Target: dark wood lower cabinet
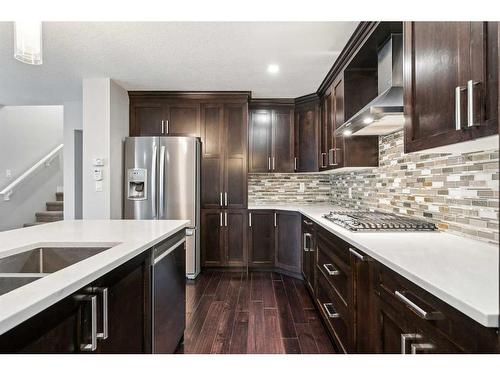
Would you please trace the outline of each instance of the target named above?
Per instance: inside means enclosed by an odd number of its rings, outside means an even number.
[[[203,209],[201,215],[201,254],[202,266],[207,267],[246,267],[247,263],[247,209],[238,210],[212,209]]]
[[[249,268],[270,268],[274,267],[275,249],[274,211],[268,211],[260,210],[258,211],[251,211],[249,214],[249,234],[248,238],[249,258]]]
[[[316,231],[314,223],[306,217],[302,216],[302,274],[307,288],[309,289],[310,293],[314,293],[315,288],[316,250]]]
[[[287,211],[276,211],[274,222],[276,228],[275,253],[275,266],[291,273],[299,275],[301,272],[301,216],[299,213]]]

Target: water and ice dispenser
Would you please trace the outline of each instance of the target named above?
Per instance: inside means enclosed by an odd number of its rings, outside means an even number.
[[[127,186],[128,184],[128,200],[147,200],[147,169],[135,168],[131,168],[133,169],[128,169]]]

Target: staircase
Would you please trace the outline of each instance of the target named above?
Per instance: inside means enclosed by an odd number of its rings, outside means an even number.
[[[56,201],[46,202],[46,211],[36,212],[35,215],[36,221],[32,223],[27,223],[22,226],[27,227],[36,225],[45,224],[51,222],[63,220],[63,192],[56,192]]]

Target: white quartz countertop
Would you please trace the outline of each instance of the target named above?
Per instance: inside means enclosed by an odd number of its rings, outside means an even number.
[[[481,324],[487,327],[499,327],[499,249],[495,245],[442,232],[363,232],[358,233],[350,231],[323,218],[322,215],[337,208],[331,205],[280,205],[249,205],[248,210],[263,209],[297,211],[364,252],[370,256]]]
[[[0,335],[71,294],[158,243],[191,224],[186,220],[76,220],[74,221],[63,221],[4,232],[0,232],[0,259],[4,257],[37,247],[60,247],[65,246],[80,247],[107,247],[111,248],[19,288],[0,296]]]

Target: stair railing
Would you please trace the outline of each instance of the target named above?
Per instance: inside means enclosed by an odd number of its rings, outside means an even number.
[[[50,166],[51,162],[60,154],[62,150],[64,145],[60,144],[26,171],[7,186],[1,191],[0,190],[0,195],[3,196],[3,201],[9,201],[12,194],[16,188],[34,174],[38,170],[42,167],[46,167]]]

